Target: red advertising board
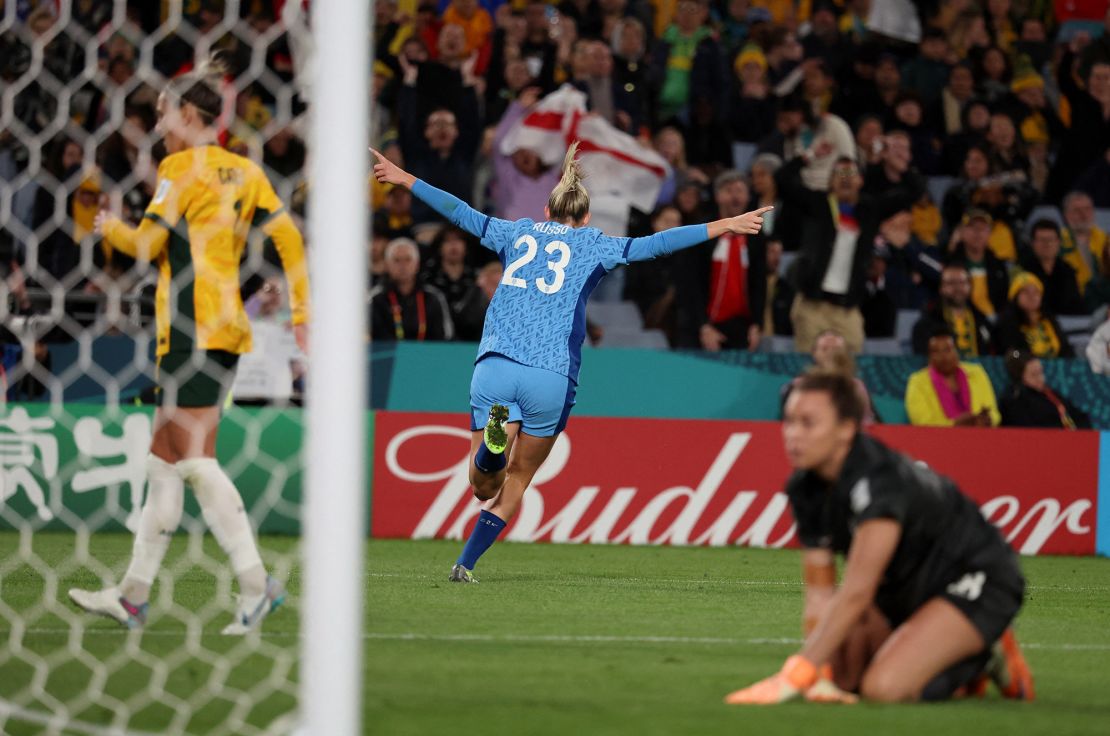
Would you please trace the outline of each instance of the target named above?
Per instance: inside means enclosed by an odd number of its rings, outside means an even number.
[[[523,506],[503,537],[514,541],[647,544],[787,546],[794,543],[793,521],[782,487],[790,471],[782,447],[779,423],[737,421],[574,418],[525,495]],[[999,429],[933,429],[885,425],[874,430],[882,440],[954,478],[1001,529],[1016,549],[1025,554],[1094,554],[1099,440],[1098,433]],[[470,436],[466,414],[378,412],[376,419],[371,532],[377,538],[464,538],[482,506],[470,493],[468,479]]]

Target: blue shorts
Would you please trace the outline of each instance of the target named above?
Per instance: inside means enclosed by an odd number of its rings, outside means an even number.
[[[503,404],[509,408],[509,422],[522,422],[522,430],[532,436],[547,437],[560,433],[565,427],[575,400],[576,384],[567,377],[549,370],[527,366],[498,355],[487,355],[475,365],[471,386],[472,431],[476,431],[484,427],[488,421],[488,414],[493,404]]]

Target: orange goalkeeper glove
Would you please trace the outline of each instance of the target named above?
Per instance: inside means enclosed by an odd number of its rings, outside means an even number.
[[[794,655],[787,660],[779,672],[746,688],[734,692],[725,697],[725,704],[742,704],[767,705],[787,702],[798,698],[819,680],[817,668],[811,662],[800,655]]]

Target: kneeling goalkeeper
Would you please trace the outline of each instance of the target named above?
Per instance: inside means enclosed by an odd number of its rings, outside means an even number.
[[[811,700],[853,702],[857,694],[875,701],[941,700],[961,694],[982,694],[991,678],[1006,698],[1033,699],[1033,680],[1010,627],[1022,604],[1025,583],[1014,551],[953,482],[859,431],[864,410],[851,378],[816,371],[803,377],[785,405],[783,431],[786,453],[795,471],[786,486],[802,544],[806,590],[805,613],[808,635],[802,650],[788,659],[779,673],[726,697],[729,704],[772,704],[805,697]],[[835,553],[847,555],[840,587],[836,587]]]

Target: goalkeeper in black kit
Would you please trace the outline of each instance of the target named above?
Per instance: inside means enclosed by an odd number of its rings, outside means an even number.
[[[788,659],[779,673],[725,697],[728,704],[772,704],[802,698],[814,701],[854,702],[859,698],[887,702],[949,699],[963,695],[982,695],[992,679],[1006,698],[1032,700],[1034,681],[1010,627],[1022,604],[1025,582],[1014,551],[953,482],[859,431],[864,410],[851,377],[813,371],[800,380],[785,406],[783,432],[786,453],[795,471],[786,485],[804,552],[806,639],[801,651]],[[846,555],[842,579],[836,584],[835,554]]]

